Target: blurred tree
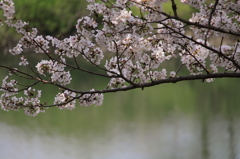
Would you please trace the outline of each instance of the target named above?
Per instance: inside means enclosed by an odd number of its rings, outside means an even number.
[[[87,1],[71,0],[18,0],[14,0],[16,11],[16,18],[20,18],[27,22],[31,22],[30,26],[33,27],[38,28],[39,33],[43,35],[51,35],[55,36],[60,33],[64,35],[68,35],[73,33],[75,29],[76,20],[89,12],[85,9],[87,5]],[[20,39],[16,35],[14,30],[5,27],[0,30],[1,37],[0,46],[2,48],[1,55],[4,51],[6,53],[10,47],[11,47]]]

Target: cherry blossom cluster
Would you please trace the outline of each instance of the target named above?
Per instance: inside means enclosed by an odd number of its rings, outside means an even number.
[[[4,16],[8,19],[13,19],[13,16],[15,12],[14,2],[13,4],[12,0],[3,0],[5,1],[1,1],[0,4],[0,9],[2,9],[4,13]]]
[[[71,110],[76,107],[75,106],[76,101],[74,99],[76,95],[76,93],[68,91],[68,90],[63,91],[65,92],[58,93],[56,97],[55,96],[55,100],[54,104],[61,104],[57,106],[61,109],[69,109]],[[63,103],[67,103],[68,104],[63,104]]]
[[[30,68],[33,74],[28,73],[14,68],[0,65],[2,67],[9,70],[9,74],[2,82],[1,90],[3,93],[0,100],[2,109],[7,110],[11,109],[14,110],[24,109],[26,114],[35,116],[46,108],[53,106],[57,106],[61,109],[74,109],[77,99],[81,106],[102,105],[104,97],[102,93],[121,91],[152,86],[163,83],[170,83],[184,80],[201,79],[207,82],[212,82],[214,78],[227,77],[240,77],[240,1],[217,0],[212,3],[202,0],[181,0],[181,2],[195,8],[199,11],[192,14],[191,18],[186,20],[185,17],[178,17],[178,7],[174,0],[118,0],[114,1],[102,0],[97,2],[94,0],[88,0],[89,4],[87,8],[90,12],[89,16],[82,17],[76,23],[76,34],[72,35],[67,38],[55,37],[50,35],[46,36],[38,35],[37,28],[30,28],[27,21],[17,20],[14,16],[15,11],[14,4],[11,0],[2,0],[0,3],[0,8],[3,12],[4,19],[1,20],[0,26],[5,25],[16,30],[21,36],[17,45],[8,51],[14,56],[19,57],[19,66]],[[108,83],[102,90],[91,89],[87,91],[72,89],[67,86],[72,80],[71,71],[85,72],[95,76],[99,76],[110,79]],[[34,88],[38,83],[51,85],[59,88],[60,92],[55,96],[53,105],[48,105],[40,102],[41,91]],[[34,53],[42,55],[37,64],[33,64],[23,52],[32,49]],[[25,79],[30,79],[35,82],[30,86],[26,86],[20,89],[20,84],[13,78],[12,74]],[[87,70],[82,66],[81,60],[84,60],[96,67],[95,71]],[[171,13],[164,12],[162,8],[162,4],[168,1],[172,4],[172,9]],[[22,91],[25,97],[17,97]]]
[[[85,94],[81,96],[79,101],[80,105],[87,106],[93,105],[97,106],[101,106],[104,98],[103,95],[104,94],[98,93],[90,94],[89,92],[89,94]],[[90,92],[94,92],[94,89],[91,89]]]
[[[0,103],[1,105],[3,110],[8,111],[9,109],[17,111],[21,108],[24,109],[26,115],[36,116],[38,113],[43,112],[44,112],[43,108],[41,108],[40,99],[39,99],[41,96],[41,90],[32,89],[31,87],[28,87],[28,89],[24,90],[24,97],[17,97],[18,92],[17,81],[15,80],[11,80],[7,75],[3,80],[2,87],[3,95],[2,93]],[[27,105],[30,107],[23,107]]]
[[[64,58],[61,58],[61,63],[56,62],[58,61],[47,60],[43,60],[39,62],[36,66],[38,73],[45,76],[45,74],[51,74],[51,81],[53,82],[57,81],[59,83],[63,85],[66,85],[70,83],[71,81],[71,76],[69,71],[64,71],[64,69],[66,66],[65,64],[64,66],[65,60]]]

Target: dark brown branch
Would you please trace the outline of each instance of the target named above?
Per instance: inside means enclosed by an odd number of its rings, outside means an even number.
[[[21,71],[14,68],[2,65],[0,65],[0,67],[13,71],[15,71],[27,76],[32,78],[33,80],[34,78],[35,77],[27,73]]]
[[[93,62],[89,57],[87,57],[83,51],[75,50],[80,52],[82,56],[84,56],[93,66],[97,67],[98,69],[105,71],[105,72],[110,72],[110,71],[108,71],[108,70],[102,67],[99,66]],[[108,77],[112,77],[113,76],[103,75]],[[112,73],[115,74],[117,76],[117,74],[113,72],[111,72]],[[91,71],[88,71],[88,72],[91,72]],[[97,73],[97,74],[99,74]],[[87,70],[86,70],[87,71]]]
[[[199,64],[202,69],[204,69],[204,70],[207,74],[211,74],[210,73],[203,65],[190,51],[186,48],[186,46],[181,45],[183,44],[177,44],[183,47],[182,48],[186,50],[191,57],[193,57],[195,61]]]
[[[186,64],[181,64],[178,68],[176,72],[176,76],[182,67],[183,66]]]
[[[216,0],[212,10],[209,16],[208,25],[211,26],[211,23],[212,17],[215,11],[218,4],[219,0]]]
[[[38,81],[34,82],[34,83],[27,86],[20,85],[26,88],[21,89],[17,91],[13,91],[5,88],[4,87],[0,87],[0,89],[7,90],[5,91],[17,93],[28,89],[29,88],[38,84],[40,82]]]
[[[129,80],[122,74],[122,70],[120,66],[119,59],[119,53],[117,45],[118,44],[114,41],[113,40],[116,50],[117,64],[118,69],[120,73],[121,78],[122,78],[127,82],[132,85],[137,85],[135,83],[130,80]]]
[[[103,93],[108,93],[115,92],[126,91],[138,88],[151,87],[153,86],[162,84],[167,83],[176,83],[182,81],[200,80],[204,80],[210,78],[240,78],[240,73],[214,73],[212,74],[197,75],[181,76],[172,78],[164,79],[159,80],[148,83],[138,84],[134,86],[130,86],[122,88],[111,89],[107,90],[96,90],[91,92],[89,91],[77,91],[76,93],[86,94]]]
[[[174,0],[171,0],[172,4],[172,9],[174,13],[175,18],[176,17],[178,17],[177,10],[177,6]]]
[[[6,66],[0,65],[0,67],[2,67],[12,71],[14,71],[27,76],[31,78],[30,79],[36,80],[43,83],[48,84],[50,84],[56,86],[65,90],[69,90],[69,91],[73,92],[75,91],[71,89],[62,85],[49,81],[45,80],[41,78],[36,77],[27,73],[21,71],[14,68],[13,68]]]
[[[90,91],[82,91],[72,90],[73,92],[82,94],[80,96],[74,97],[69,101],[64,103],[51,105],[39,106],[40,107],[48,107],[61,106],[69,103],[73,101],[73,100],[80,99],[78,98],[85,94],[93,94],[100,93],[104,94],[105,93],[109,93],[125,91],[131,90],[139,88],[143,89],[143,88],[147,87],[151,87],[157,85],[169,83],[175,83],[183,81],[187,81],[200,80],[204,81],[205,79],[212,78],[240,78],[240,73],[215,73],[211,74],[197,75],[181,76],[172,78],[163,79],[147,83],[132,85],[127,87],[111,89],[100,90]],[[29,106],[22,106],[25,107],[31,107]]]

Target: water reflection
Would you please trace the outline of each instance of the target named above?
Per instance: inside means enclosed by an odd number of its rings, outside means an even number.
[[[90,133],[83,135],[67,135],[53,129],[51,129],[51,133],[49,134],[40,129],[32,130],[28,127],[23,128],[8,125],[2,122],[0,124],[1,129],[0,134],[0,151],[1,149],[0,158],[9,159],[15,158],[22,159],[28,158],[39,159],[43,158],[48,159],[82,158],[87,159],[105,159],[109,158],[114,159],[190,159],[199,159],[228,159],[226,158],[236,159],[240,157],[239,147],[240,143],[239,134],[240,133],[239,120],[229,121],[220,116],[212,118],[210,122],[206,122],[195,116],[190,115],[170,114],[159,122],[147,123],[143,123],[138,121],[126,122],[118,122],[103,126],[106,131],[103,133]],[[80,125],[75,126],[81,129]]]

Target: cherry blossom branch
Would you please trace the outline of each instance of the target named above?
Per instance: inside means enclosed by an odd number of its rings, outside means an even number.
[[[197,22],[191,22],[188,20],[186,20],[182,18],[174,16],[171,15],[161,11],[159,11],[151,7],[136,1],[132,0],[129,0],[132,2],[142,6],[153,11],[154,12],[156,12],[169,18],[170,19],[174,19],[184,23],[188,25],[198,27],[196,28],[201,28],[213,30],[218,32],[230,35],[239,36],[240,36],[240,33],[232,31],[225,30],[218,27],[215,27],[211,25],[207,25],[201,24]],[[160,21],[153,21],[150,23],[158,23],[162,21]]]
[[[76,97],[72,97],[72,99],[66,102],[60,103],[62,104],[43,105],[39,106],[40,107],[52,107],[65,105],[70,103],[75,100],[78,100],[82,95],[87,94],[99,94],[112,93],[116,92],[127,91],[140,88],[141,89],[148,87],[151,87],[157,85],[171,83],[176,83],[184,81],[202,80],[203,81],[210,78],[240,78],[240,73],[216,73],[212,74],[199,75],[189,76],[181,76],[173,78],[164,79],[150,82],[151,83],[137,84],[121,88],[109,89],[100,90],[90,91],[86,91],[70,90],[77,93],[78,93],[82,94]],[[18,106],[25,107],[30,107],[32,106],[20,105]]]
[[[180,76],[172,78],[163,79],[155,81],[149,82],[150,83],[137,84],[121,88],[109,89],[100,90],[90,91],[86,91],[70,90],[76,93],[84,94],[88,94],[105,93],[109,93],[125,91],[131,90],[139,88],[143,88],[150,87],[157,85],[171,83],[175,83],[183,81],[184,81],[203,80],[211,78],[240,78],[240,73],[214,73],[210,74],[199,75],[185,76]]]
[[[114,76],[110,76],[103,74],[102,74],[95,72],[83,69],[78,66],[79,65],[75,66],[71,65],[72,64],[65,63],[60,60],[58,60],[49,55],[47,51],[40,45],[35,41],[34,41],[38,48],[39,47],[45,54],[45,56],[46,54],[48,58],[52,60],[67,66],[71,68],[75,69],[91,74],[98,76],[107,77],[107,78],[111,78]],[[101,68],[93,63],[90,59],[89,59],[83,54],[93,65],[98,67],[100,69],[104,69],[102,70],[106,71],[105,69]]]
[[[233,59],[225,55],[221,52],[221,47],[219,51],[218,51],[214,49],[209,46],[195,40],[191,37],[188,37],[188,36],[174,30],[173,28],[169,27],[165,24],[163,24],[164,26],[177,34],[181,35],[182,37],[191,41],[195,43],[196,44],[200,45],[205,48],[211,51],[212,51],[212,52],[217,54],[225,59],[226,59],[232,62],[234,65],[235,66],[239,69],[240,69],[240,64],[239,64]],[[157,29],[159,28],[154,28]]]
[[[8,51],[13,55],[20,55],[19,64],[20,68],[26,66],[31,73],[7,66],[0,65],[0,67],[9,70],[9,74],[2,80],[0,104],[3,110],[15,110],[24,109],[26,114],[34,116],[45,110],[43,108],[56,106],[60,109],[74,109],[77,100],[83,106],[97,105],[96,106],[102,105],[103,99],[103,94],[148,87],[168,83],[177,83],[182,81],[199,80],[210,82],[218,78],[240,78],[240,26],[240,22],[238,9],[240,5],[239,1],[234,2],[225,0],[216,0],[214,3],[208,4],[203,1],[191,0],[181,0],[181,2],[191,6],[198,10],[190,19],[186,20],[178,16],[178,10],[179,6],[176,5],[175,0],[171,0],[171,8],[173,15],[164,12],[161,5],[166,1],[136,0],[131,0],[127,1],[119,0],[114,1],[104,0],[97,2],[89,0],[88,8],[90,12],[89,16],[78,19],[76,26],[76,34],[64,39],[59,39],[49,35],[47,36],[38,35],[37,29],[28,27],[28,23],[14,18],[15,9],[14,4],[11,0],[0,0],[0,7],[4,17],[0,22],[0,27],[3,24],[10,28],[13,28],[21,37],[17,45]],[[71,83],[73,70],[84,72],[96,76],[109,79],[109,83],[100,90],[81,90],[67,86],[66,85]],[[54,103],[49,105],[40,101],[41,93],[41,89],[36,89],[38,84],[47,84],[60,89],[54,98]],[[35,68],[31,59],[22,55],[29,49],[33,50],[36,53],[40,53],[44,54],[44,58],[39,60]],[[174,58],[180,62],[178,68],[172,68],[177,72],[164,68],[169,61]],[[89,70],[82,66],[78,60],[79,58],[86,61],[96,68],[96,71]],[[34,82],[27,85],[23,85],[13,78],[17,77]],[[211,40],[212,37],[221,38],[219,46],[212,45]],[[179,72],[183,65],[187,66],[188,72],[184,77]],[[232,44],[225,44],[226,39],[232,39]],[[54,54],[50,53],[50,50],[54,50]],[[188,35],[190,30],[193,35]],[[140,12],[136,12],[135,7]]]

